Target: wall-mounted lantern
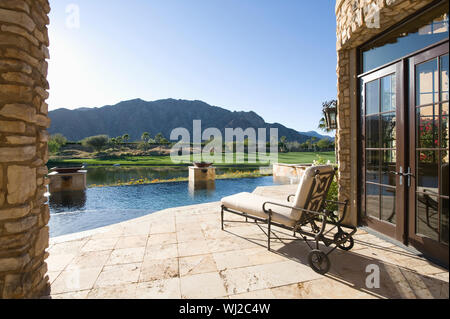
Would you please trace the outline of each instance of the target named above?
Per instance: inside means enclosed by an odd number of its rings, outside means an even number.
[[[334,130],[337,129],[337,101],[335,100],[331,100],[333,101],[325,102],[323,104],[323,111],[327,128],[330,130]]]

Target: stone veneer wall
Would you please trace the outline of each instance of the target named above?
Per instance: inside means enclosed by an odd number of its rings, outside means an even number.
[[[338,57],[337,68],[338,81],[337,85],[338,93],[338,127],[336,140],[339,163],[339,195],[341,200],[346,199],[350,200],[351,213],[347,222],[356,225],[357,221],[357,149],[357,140],[358,102],[357,95],[359,91],[357,77],[357,47],[432,2],[432,0],[337,0],[335,9],[337,24],[337,53]]]
[[[48,97],[47,66],[49,40],[46,26],[49,24],[48,14],[50,9],[48,0],[0,0],[0,7],[0,298],[35,298],[47,293],[49,286],[45,260],[48,254],[45,250],[48,246],[49,238],[48,222],[49,218],[49,211],[44,194],[48,183],[46,163],[48,159],[47,141],[48,137],[46,129],[51,124],[47,116],[49,106],[44,102]]]

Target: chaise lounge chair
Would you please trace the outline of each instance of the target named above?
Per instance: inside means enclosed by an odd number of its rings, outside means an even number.
[[[342,222],[346,215],[348,201],[340,202],[326,200],[327,194],[335,174],[335,168],[330,165],[312,166],[306,170],[298,186],[296,193],[288,196],[286,201],[273,199],[245,192],[222,198],[221,223],[222,231],[224,227],[224,211],[245,217],[246,222],[250,218],[256,223],[260,222],[268,225],[267,235],[268,239],[267,247],[270,251],[271,227],[275,226],[292,231],[295,239],[300,239],[305,241],[311,250],[308,256],[308,261],[312,269],[321,274],[328,272],[330,265],[328,255],[338,247],[344,250],[350,250],[354,244],[352,236],[356,231],[356,227],[344,225]],[[326,253],[320,250],[319,241],[327,247],[333,245],[335,246]],[[343,206],[341,218],[337,211],[328,209],[331,204],[336,207]],[[331,238],[325,236],[337,227],[337,231]],[[315,240],[315,249],[310,245],[308,240]],[[327,224],[333,225],[330,229],[326,229]],[[302,238],[295,237],[298,232]]]

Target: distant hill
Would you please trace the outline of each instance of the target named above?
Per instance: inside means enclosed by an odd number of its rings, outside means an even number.
[[[77,141],[89,136],[104,134],[114,137],[126,134],[130,134],[130,141],[140,140],[142,133],[147,131],[152,136],[160,132],[168,139],[172,130],[178,127],[184,127],[192,133],[193,120],[202,120],[202,130],[211,127],[219,128],[225,138],[225,128],[266,128],[269,135],[269,128],[278,128],[279,137],[286,136],[289,141],[296,141],[303,143],[311,137],[277,123],[266,123],[263,118],[254,112],[231,111],[199,101],[167,99],[148,102],[139,99],[120,102],[115,105],[109,105],[98,108],[82,108],[71,110],[63,108],[48,112],[52,122],[49,130],[50,134],[60,133],[72,141]]]
[[[308,138],[315,137],[319,140],[325,138],[326,138],[333,141],[335,140],[335,138],[327,135],[322,135],[315,131],[301,132],[300,131],[297,133],[308,136]]]

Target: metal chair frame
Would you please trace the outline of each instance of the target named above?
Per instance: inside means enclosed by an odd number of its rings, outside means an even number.
[[[350,250],[353,246],[353,240],[352,236],[356,233],[357,228],[343,223],[347,212],[348,200],[343,202],[326,200],[326,196],[329,190],[334,174],[332,174],[331,179],[326,187],[320,209],[316,211],[269,201],[264,202],[262,209],[267,216],[266,218],[256,216],[230,209],[223,205],[221,207],[221,229],[224,230],[224,222],[238,222],[240,221],[224,220],[224,213],[229,212],[244,217],[246,223],[250,218],[256,223],[260,222],[268,225],[267,238],[267,247],[270,252],[271,231],[272,225],[293,232],[294,240],[304,240],[310,249],[308,258],[311,268],[317,272],[322,274],[327,273],[331,265],[328,256],[338,247],[344,250]],[[267,208],[268,204],[295,210],[303,212],[301,217],[294,226],[289,226],[273,221],[272,216],[273,212],[272,208]],[[341,218],[334,210],[325,209],[327,204],[334,204],[338,206],[343,206]],[[306,202],[307,208],[313,194],[315,179]],[[320,241],[327,247],[333,247],[325,253],[320,248]],[[331,239],[325,236],[337,228],[338,230]],[[311,231],[307,231],[303,229],[306,225],[310,225]],[[313,240],[315,243],[314,247],[310,245],[309,240]],[[287,197],[288,203],[294,195],[292,194]],[[330,229],[326,230],[327,224],[334,225]],[[321,222],[320,228],[315,222]],[[297,233],[301,235],[301,239],[296,236]],[[316,176],[321,174],[316,170]],[[347,242],[350,246],[344,246]]]

